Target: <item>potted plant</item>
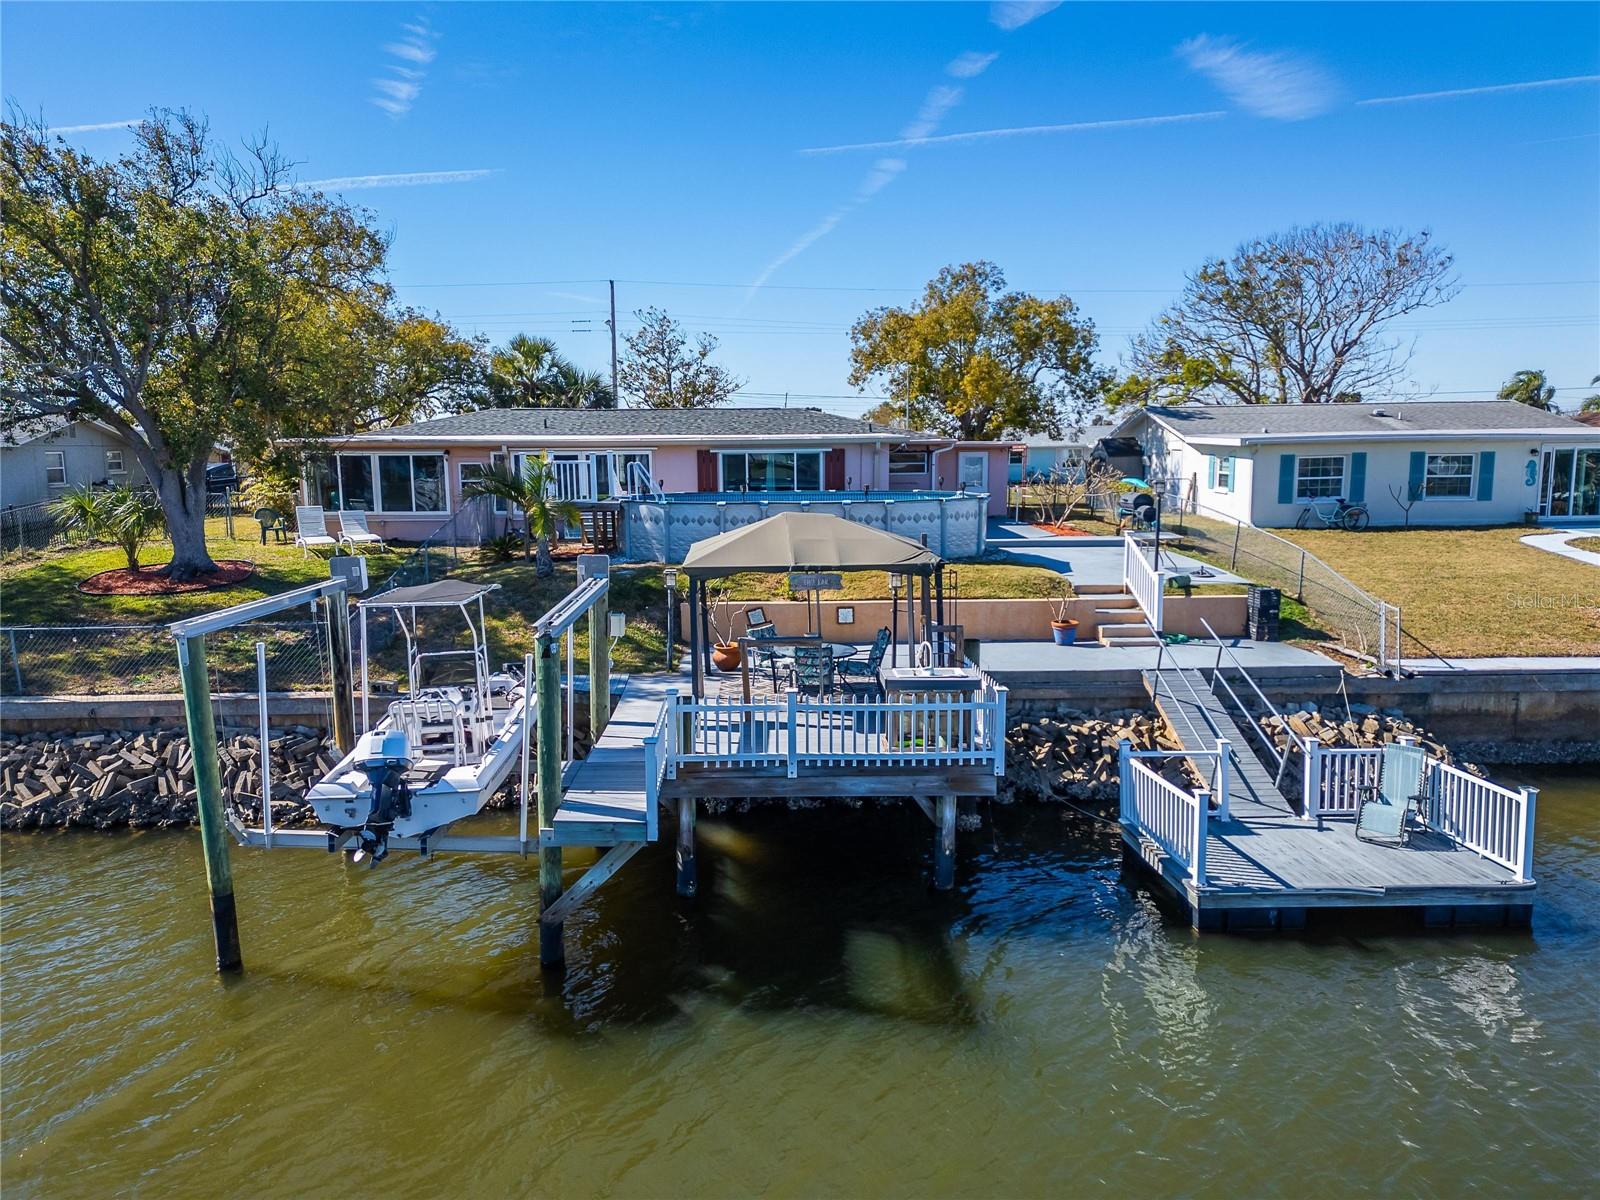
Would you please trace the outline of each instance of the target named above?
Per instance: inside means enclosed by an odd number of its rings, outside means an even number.
[[[1058,645],[1071,645],[1075,643],[1078,625],[1078,621],[1067,616],[1070,603],[1075,597],[1075,592],[1070,581],[1062,575],[1053,589],[1054,618],[1051,622],[1053,641]]]
[[[741,649],[737,641],[731,638],[731,631],[729,591],[726,587],[712,590],[708,599],[709,617],[713,639],[712,660],[718,671],[731,672],[739,669],[742,661]]]

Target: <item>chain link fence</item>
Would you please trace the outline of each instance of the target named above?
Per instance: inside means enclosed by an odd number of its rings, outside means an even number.
[[[1248,525],[1192,501],[1178,508],[1170,522],[1188,550],[1256,583],[1276,587],[1301,602],[1323,623],[1335,643],[1385,669],[1398,668],[1401,651],[1400,609],[1369,594],[1305,549],[1267,530]]]

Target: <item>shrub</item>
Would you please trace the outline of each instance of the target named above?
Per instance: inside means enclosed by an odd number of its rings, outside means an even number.
[[[103,489],[81,486],[68,490],[55,503],[55,508],[65,527],[79,532],[89,539],[114,542],[123,550],[129,570],[138,570],[140,545],[164,527],[164,517],[159,502],[151,491],[122,485]]]

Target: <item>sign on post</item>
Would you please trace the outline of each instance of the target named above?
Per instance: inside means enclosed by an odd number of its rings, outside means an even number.
[[[829,591],[843,591],[843,576],[839,573],[815,573],[796,572],[790,574],[788,580],[790,592]]]

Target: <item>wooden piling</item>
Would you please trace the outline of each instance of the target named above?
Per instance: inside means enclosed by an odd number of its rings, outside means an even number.
[[[332,733],[335,744],[343,755],[349,753],[355,746],[353,688],[351,668],[351,632],[349,610],[345,593],[339,590],[323,597],[325,625],[330,652]]]
[[[242,958],[221,793],[219,762],[203,634],[178,639],[177,647],[184,697],[185,715],[195,779],[197,809],[207,876],[218,971],[242,972]]]
[[[551,908],[562,896],[562,850],[560,845],[545,845],[545,832],[552,829],[561,798],[562,779],[560,671],[556,636],[541,633],[536,640],[537,668],[537,695],[538,811],[541,847],[539,857],[539,888],[541,913]],[[564,962],[563,926],[540,921],[539,925],[540,959],[542,966],[556,966]]]
[[[935,853],[934,887],[938,890],[948,890],[954,887],[957,799],[954,795],[940,795],[936,800],[937,826]]]
[[[676,890],[678,895],[691,898],[695,896],[698,887],[695,835],[696,802],[694,796],[681,797],[678,802],[678,822],[676,844],[676,861],[677,873]]]

